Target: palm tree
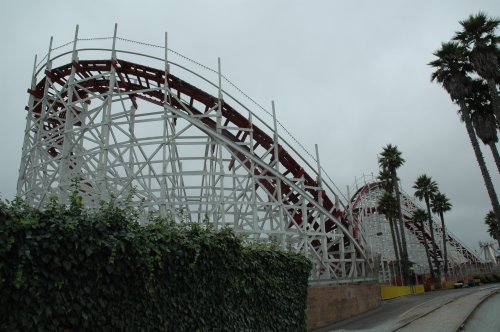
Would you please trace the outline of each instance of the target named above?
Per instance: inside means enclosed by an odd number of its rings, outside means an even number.
[[[397,169],[403,165],[405,161],[401,156],[402,153],[398,150],[397,146],[395,146],[388,144],[383,150],[378,159],[378,162],[382,170],[386,170],[391,176],[393,186],[396,198],[398,210],[399,227],[401,235],[402,257],[403,275],[406,280],[409,276],[408,255],[406,239],[405,233],[405,229],[401,207],[401,200],[397,174]]]
[[[494,158],[497,168],[500,174],[500,158],[496,144],[498,142],[498,138],[496,124],[486,85],[480,80],[473,80],[473,93],[471,97],[466,99],[472,113],[471,116],[472,123],[475,130],[476,134],[484,144],[489,146]]]
[[[463,120],[485,183],[486,188],[495,214],[500,222],[500,208],[495,190],[484,160],[477,138],[474,132],[469,109],[466,104],[465,100],[471,93],[472,80],[467,75],[472,69],[467,58],[467,51],[465,47],[455,42],[442,43],[441,49],[433,53],[438,58],[428,64],[436,68],[431,77],[431,81],[435,80],[441,84],[449,94],[452,100],[460,106],[461,116]]]
[[[430,255],[427,244],[425,228],[424,223],[426,219],[427,221],[427,214],[424,210],[420,209],[416,209],[412,214],[412,218],[415,224],[417,224],[420,229],[422,233],[422,239],[425,250],[432,279],[435,280],[434,270],[431,261]]]
[[[402,255],[402,247],[400,235],[400,230],[398,230],[398,226],[395,220],[397,219],[398,215],[397,205],[397,201],[393,195],[394,191],[394,187],[391,173],[387,169],[381,168],[379,174],[377,178],[379,186],[385,191],[384,194],[389,193],[394,200],[394,204],[392,204],[392,201],[388,199],[389,197],[388,195],[385,199],[385,201],[390,203],[391,208],[392,209],[388,210],[392,219],[392,227],[394,228],[395,236],[397,243],[397,248],[399,248],[399,255]],[[395,213],[392,208],[396,209]],[[391,222],[391,220],[387,219]]]
[[[500,248],[500,223],[498,223],[498,219],[495,216],[494,212],[490,211],[486,216],[485,218],[485,222],[488,226],[488,231],[490,235],[493,239],[497,240],[499,246]]]
[[[433,196],[431,203],[431,207],[433,212],[439,214],[441,220],[444,255],[444,272],[446,276],[448,273],[448,267],[447,248],[446,241],[447,243],[447,238],[443,214],[451,209],[452,206],[445,194],[438,192]]]
[[[494,116],[492,113],[484,111],[477,111],[472,114],[472,121],[477,135],[485,145],[489,146],[493,156],[498,171],[500,174],[500,156],[496,144],[498,141],[498,137],[497,132],[494,121]]]
[[[400,239],[398,231],[394,221],[396,217],[398,212],[397,207],[397,202],[394,196],[389,192],[385,191],[383,195],[378,202],[378,208],[379,212],[385,215],[389,222],[392,240],[396,259],[399,266],[401,267],[400,253],[402,252]]]
[[[498,37],[495,33],[496,28],[500,25],[500,20],[494,18],[490,18],[482,11],[475,15],[470,15],[468,19],[459,22],[463,29],[457,33],[453,39],[461,42],[463,46],[468,48],[468,57],[473,67],[477,74],[487,81],[489,92],[490,90],[491,99],[496,117],[497,125],[500,129],[500,102],[496,86],[496,82],[500,77],[497,43],[500,41]]]
[[[394,189],[391,172],[385,168],[381,168],[379,172],[379,174],[377,178],[379,184],[385,191],[393,193]]]
[[[427,210],[427,217],[429,225],[431,238],[434,254],[434,262],[437,269],[438,279],[440,274],[439,267],[439,263],[437,255],[438,250],[435,239],[434,234],[434,230],[431,213],[430,206],[430,201],[438,191],[437,183],[425,174],[418,177],[413,187],[415,190],[415,195],[420,201],[424,200]]]

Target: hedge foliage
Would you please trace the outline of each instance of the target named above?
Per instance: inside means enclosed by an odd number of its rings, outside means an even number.
[[[138,211],[132,208],[120,206],[112,200],[97,210],[88,210],[82,207],[80,198],[74,194],[70,206],[64,206],[54,200],[41,211],[30,208],[20,200],[9,202],[0,201],[0,330],[15,331],[62,331],[67,328],[77,331],[306,331],[306,310],[307,282],[311,266],[309,261],[299,254],[281,251],[269,247],[247,246],[229,230],[214,231],[209,227],[194,223],[179,224],[156,218],[146,226],[140,226],[137,221]]]

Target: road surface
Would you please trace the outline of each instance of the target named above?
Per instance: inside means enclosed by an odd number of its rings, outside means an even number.
[[[398,331],[493,331],[498,332],[500,324],[500,284],[490,284],[486,285],[468,288],[436,291],[412,296],[407,296],[384,301],[380,307],[358,316],[337,323],[328,327],[316,330],[314,332],[345,331],[371,331],[375,332]]]

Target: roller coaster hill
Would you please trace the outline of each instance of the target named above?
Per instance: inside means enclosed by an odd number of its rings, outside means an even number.
[[[76,28],[74,41],[55,47],[51,38],[48,53],[41,59],[35,59],[29,97],[17,191],[31,206],[40,207],[54,194],[63,202],[69,198],[73,179],[80,179],[81,195],[86,206],[93,207],[113,193],[118,201],[135,194],[133,204],[142,204],[145,210],[180,222],[211,222],[215,229],[229,227],[249,241],[273,243],[281,247],[302,252],[314,263],[310,281],[347,282],[378,280],[390,283],[398,273],[394,268],[394,254],[385,217],[377,211],[376,203],[382,191],[375,180],[364,177],[353,186],[353,194],[343,195],[321,166],[317,146],[314,157],[277,121],[273,102],[270,112],[247,96],[222,74],[219,59],[217,71],[202,65],[168,48],[167,33],[164,45],[151,45],[118,37],[116,25],[113,36],[102,38],[81,38]],[[411,212],[419,205],[406,193],[403,197],[403,207],[410,259],[419,273],[428,272],[423,238],[429,239],[429,229],[421,230],[412,222]],[[472,267],[485,270],[489,265],[449,233],[446,244],[450,258],[450,271],[456,273]],[[441,244],[436,249],[426,248],[442,262]],[[433,230],[439,235],[440,227],[436,221]]]

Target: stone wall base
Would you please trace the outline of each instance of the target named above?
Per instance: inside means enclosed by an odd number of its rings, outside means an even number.
[[[375,308],[379,306],[381,302],[380,287],[378,283],[360,283],[358,284],[324,285],[318,286],[310,286],[308,290],[307,307],[307,323],[309,331],[315,329],[327,326],[341,320],[349,318]]]

